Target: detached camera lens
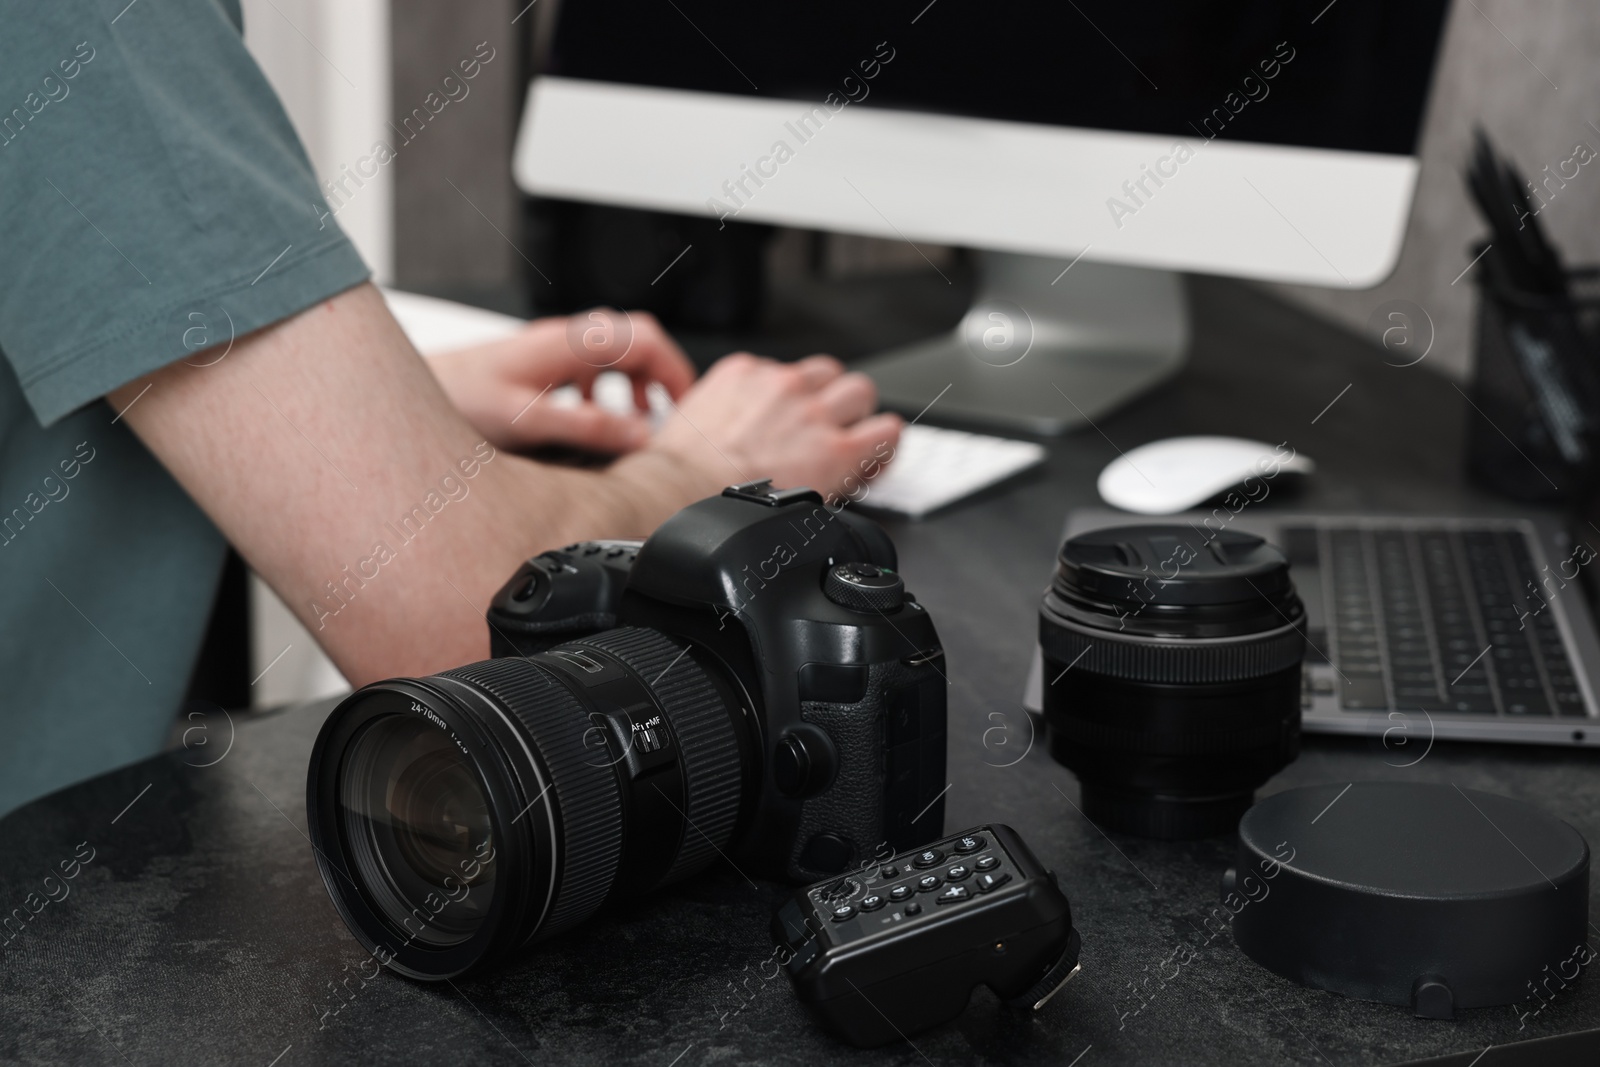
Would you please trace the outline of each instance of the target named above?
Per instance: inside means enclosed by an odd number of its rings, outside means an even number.
[[[397,679],[365,686],[332,712],[314,748],[308,780],[308,817],[321,875],[341,915],[369,952],[403,974],[426,979],[448,978],[528,943],[572,928],[615,897],[646,892],[703,869],[733,838],[748,786],[759,778],[756,751],[738,699],[689,646],[650,629],[623,628],[572,641],[531,657],[494,659],[420,679]]]
[[[1255,535],[1175,525],[1149,525],[1093,531],[1066,541],[1041,609],[1040,638],[1044,663],[1043,709],[1051,755],[1079,777],[1084,814],[1101,826],[1152,838],[1197,838],[1232,832],[1259,786],[1298,755],[1304,614],[1283,554]]]

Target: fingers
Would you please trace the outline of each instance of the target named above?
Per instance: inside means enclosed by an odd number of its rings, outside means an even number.
[[[635,397],[641,408],[648,407],[643,388],[652,381],[660,383],[674,399],[681,397],[695,381],[695,368],[683,350],[650,313],[634,312],[628,315],[634,327],[633,347],[623,364],[630,364],[637,358],[641,365],[637,370],[631,366],[620,366],[616,369],[626,371],[635,382]]]
[[[862,373],[844,373],[834,378],[819,390],[814,400],[814,406],[827,418],[840,426],[848,426],[871,415],[877,407],[877,396],[875,384]]]
[[[507,448],[558,442],[609,453],[640,447],[646,438],[643,419],[604,413],[593,405],[559,410],[543,407],[535,414],[527,409],[531,400],[551,389],[573,384],[584,399],[593,398],[597,379],[608,370],[618,370],[630,379],[634,411],[649,411],[648,387],[658,381],[671,397],[685,394],[696,376],[692,364],[651,315],[630,315],[599,307],[575,316],[536,319],[508,337],[429,358],[429,365],[452,402],[486,438]]]
[[[590,384],[599,374],[612,369],[620,369],[618,365],[626,361],[633,348],[632,319],[624,313],[607,307],[596,307],[562,318],[534,320],[529,329],[534,329],[547,322],[562,331],[560,346],[570,358],[562,361],[565,380],[584,388],[586,395]]]
[[[801,392],[813,392],[844,373],[844,367],[836,358],[824,355],[815,355],[790,363],[785,363],[741,351],[728,354],[717,360],[706,373],[706,377],[720,380],[726,378],[759,380],[764,378],[781,381],[787,379],[794,389]]]
[[[797,361],[790,365],[799,375],[805,386],[813,390],[821,388],[844,373],[843,364],[835,358],[825,355],[813,355]]]
[[[574,367],[571,380],[580,385],[588,397],[595,376],[607,371],[616,371],[627,375],[632,381],[635,406],[641,410],[648,410],[647,385],[658,381],[674,399],[681,397],[693,383],[697,373],[688,357],[653,316],[645,312],[622,312],[608,308],[594,308],[573,316],[574,321],[596,323],[578,336],[585,351],[574,351],[578,365]]]
[[[599,371],[589,362],[577,356],[572,347],[572,336],[565,318],[546,317],[529,321],[515,335],[493,344],[492,350],[498,358],[504,378],[541,387],[546,384],[575,384],[585,389]]]
[[[901,417],[892,413],[883,413],[862,420],[844,430],[846,446],[860,459],[871,458],[880,466],[886,466],[892,459],[905,424]],[[876,476],[876,470],[866,472],[870,478]]]
[[[808,485],[825,494],[841,491],[854,500],[893,457],[903,422],[893,414],[873,415],[877,393],[869,378],[847,371],[832,357],[816,356],[793,363],[780,363],[736,352],[717,361],[685,397],[680,416],[667,421],[652,444],[696,472],[725,479],[729,464],[744,476],[768,475],[780,486]]]
[[[528,446],[549,443],[556,443],[607,455],[621,454],[641,448],[650,440],[649,423],[637,416],[621,416],[605,410],[591,403],[583,403],[575,406],[537,404],[513,428],[518,434],[517,445]]]
[[[838,444],[842,469],[833,488],[851,500],[859,502],[870,494],[872,482],[880,475],[893,459],[903,426],[900,416],[886,413],[865,419],[841,431]]]

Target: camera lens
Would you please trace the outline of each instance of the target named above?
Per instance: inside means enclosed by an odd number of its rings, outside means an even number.
[[[1040,636],[1044,665],[1043,708],[1051,756],[1078,775],[1084,814],[1101,826],[1156,839],[1198,838],[1231,832],[1252,802],[1255,789],[1298,755],[1304,612],[1283,554],[1259,537],[1235,531],[1152,524],[1094,531],[1066,541],[1041,609]]]
[[[387,919],[398,927],[435,892],[449,893],[454,881],[489,892],[463,893],[459,901],[448,899],[427,925],[418,925],[418,940],[436,946],[462,943],[481,925],[494,877],[493,855],[493,831],[487,794],[474,767],[437,727],[419,718],[388,715],[373,720],[354,738],[339,791],[340,821],[351,830],[352,866],[367,876],[375,903]]]
[[[755,779],[756,742],[742,702],[697,649],[652,630],[625,627],[573,641],[530,657],[494,659],[428,677],[377,682],[352,694],[329,715],[313,751],[308,782],[308,816],[322,877],[341,915],[368,951],[404,974],[427,979],[445,979],[533,941],[568,930],[615,898],[649,891],[702,869],[731,842]]]

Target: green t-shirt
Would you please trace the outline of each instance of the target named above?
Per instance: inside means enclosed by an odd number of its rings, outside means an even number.
[[[0,592],[0,810],[160,750],[193,671],[226,545],[220,533],[101,398],[106,392],[180,358],[200,366],[220,357],[228,340],[280,320],[366,279],[367,269],[330,217],[312,169],[274,93],[243,46],[238,0],[80,0],[7,5],[0,47]]]

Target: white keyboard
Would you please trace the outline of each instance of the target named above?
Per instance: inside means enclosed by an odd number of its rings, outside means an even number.
[[[1046,451],[1043,445],[916,424],[905,427],[891,465],[869,484],[869,490],[858,502],[860,506],[918,519],[1036,465],[1043,461]]]

